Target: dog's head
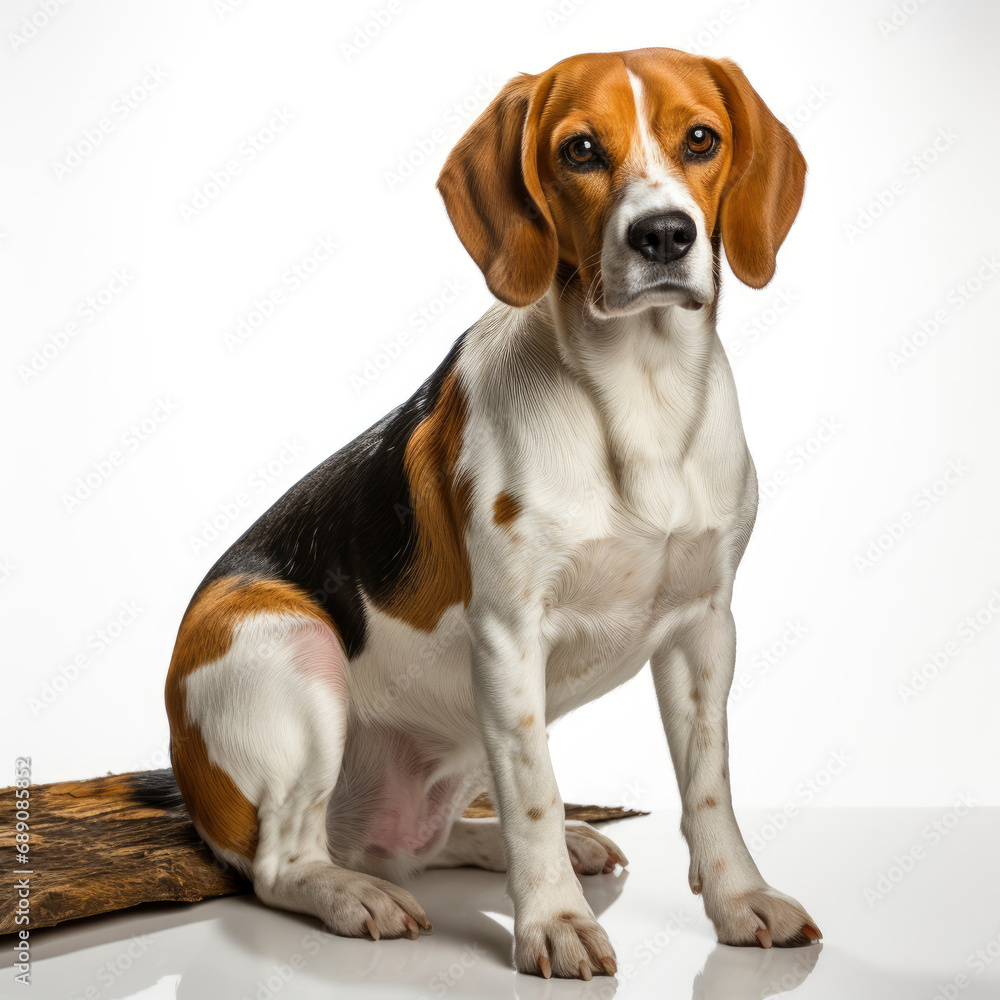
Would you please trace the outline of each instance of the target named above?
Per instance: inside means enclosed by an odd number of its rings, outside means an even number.
[[[742,282],[759,289],[773,277],[776,256],[801,203],[806,165],[794,138],[769,110],[736,64],[659,47],[616,53],[586,54],[565,59],[540,75],[522,75],[508,82],[450,152],[437,182],[451,221],[494,295],[508,304],[525,307],[547,291],[562,261],[569,280],[581,282],[589,309],[597,316],[625,315],[654,305],[677,304],[695,307],[715,300],[713,241],[720,235],[731,269]]]

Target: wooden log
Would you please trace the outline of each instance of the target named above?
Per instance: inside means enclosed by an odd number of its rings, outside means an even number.
[[[249,883],[231,869],[218,862],[196,832],[170,769],[112,775],[92,779],[30,786],[30,850],[26,867],[14,848],[14,788],[0,789],[0,866],[7,872],[27,867],[30,871],[30,930],[152,902],[187,902],[251,891]],[[646,814],[621,808],[565,804],[567,818],[593,822]],[[15,900],[11,899],[0,908],[0,934],[15,931]],[[466,817],[486,817],[496,815],[487,796],[480,796],[465,811]]]

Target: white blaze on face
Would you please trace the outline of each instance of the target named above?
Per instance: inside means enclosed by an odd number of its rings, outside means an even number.
[[[681,172],[660,146],[652,132],[641,79],[627,69],[635,103],[637,126],[625,167],[630,177],[605,227],[601,263],[605,311],[618,315],[637,312],[652,305],[677,304],[692,300],[700,304],[710,303],[714,296],[711,246],[702,211],[684,181]],[[629,242],[629,229],[638,219],[675,211],[684,212],[694,220],[698,236],[684,257],[672,264],[649,264]],[[681,287],[653,290],[653,286],[667,282]]]

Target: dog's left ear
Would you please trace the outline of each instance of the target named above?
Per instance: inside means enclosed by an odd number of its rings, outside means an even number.
[[[539,300],[552,282],[558,260],[558,241],[555,226],[539,180],[537,140],[538,124],[545,95],[538,86],[539,76],[520,75],[507,83],[449,153],[437,182],[450,219],[462,243],[482,271],[491,293],[512,306],[525,306]]]
[[[761,288],[771,280],[775,271],[776,255],[800,207],[806,171],[806,162],[792,134],[770,111],[737,65],[728,59],[705,59],[706,64],[722,94],[731,123],[735,148],[728,180],[722,196],[719,220],[722,240],[730,267],[741,281],[754,288]]]

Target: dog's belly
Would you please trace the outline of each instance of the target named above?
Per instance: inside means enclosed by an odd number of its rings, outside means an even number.
[[[400,853],[421,854],[437,844],[450,823],[465,781],[456,769],[447,767],[449,754],[426,734],[390,729],[380,726],[362,728],[355,724],[349,728],[341,771],[329,810],[329,823],[335,856],[364,855],[371,859],[393,859]]]
[[[410,859],[436,849],[444,840],[453,820],[487,785],[486,756],[479,739],[471,685],[469,638],[461,604],[446,610],[435,630],[429,634],[368,606],[369,637],[363,652],[348,664],[349,724],[342,770],[327,814],[332,853],[340,863],[388,878],[400,877]]]

